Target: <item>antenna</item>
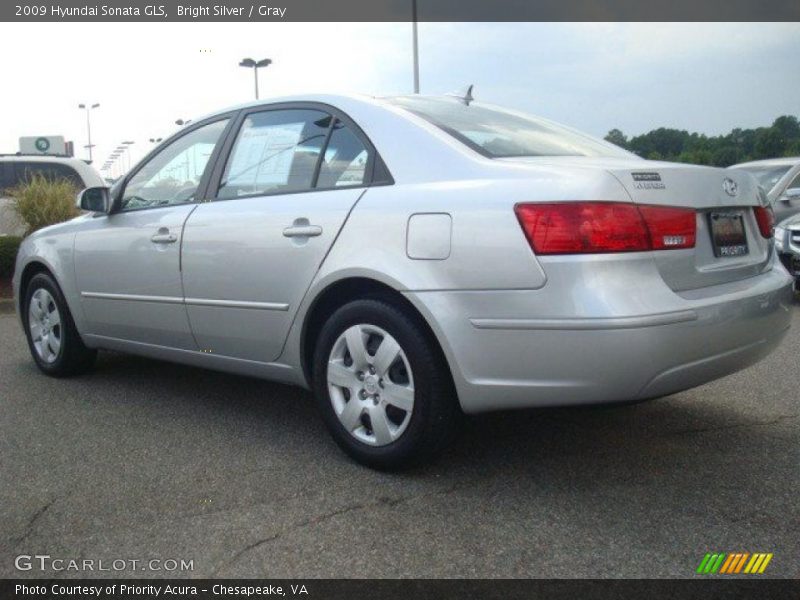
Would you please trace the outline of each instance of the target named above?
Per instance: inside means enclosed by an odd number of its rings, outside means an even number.
[[[474,100],[472,93],[475,84],[471,84],[462,92],[452,92],[445,95],[457,98],[461,101],[467,106]]]

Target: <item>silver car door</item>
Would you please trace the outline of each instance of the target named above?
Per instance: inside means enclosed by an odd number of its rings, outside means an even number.
[[[354,204],[365,191],[374,154],[367,141],[344,123],[319,110],[297,109],[256,110],[245,115],[226,162],[218,165],[218,190],[211,202],[200,204],[187,221],[183,246],[183,283],[192,331],[202,351],[266,363],[279,356],[297,307]]]
[[[210,156],[228,123],[228,119],[221,119],[192,129],[166,145],[139,167],[120,192],[118,204],[110,214],[95,217],[90,226],[78,233],[75,242],[75,259],[76,279],[89,332],[93,335],[184,349],[196,349],[187,318],[180,275],[180,250],[183,228],[187,218],[196,207],[195,197],[208,167]]]

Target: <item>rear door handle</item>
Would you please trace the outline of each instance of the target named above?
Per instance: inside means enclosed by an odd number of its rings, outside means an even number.
[[[299,218],[294,220],[293,225],[283,230],[283,235],[288,238],[299,237],[313,237],[321,235],[323,230],[320,226],[312,225],[309,222],[307,218]]]
[[[177,237],[175,234],[171,234],[167,228],[161,227],[151,238],[151,242],[159,244],[169,244],[173,243],[177,241]]]

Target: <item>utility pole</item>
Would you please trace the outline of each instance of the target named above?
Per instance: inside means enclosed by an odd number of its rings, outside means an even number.
[[[420,90],[419,81],[419,62],[418,43],[417,0],[412,0],[413,51],[413,66],[414,88],[414,93],[418,95]]]

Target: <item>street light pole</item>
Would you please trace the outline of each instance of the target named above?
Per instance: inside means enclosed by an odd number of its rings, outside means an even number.
[[[269,66],[272,62],[272,60],[267,58],[257,61],[251,58],[245,58],[240,61],[239,66],[247,68],[252,68],[254,73],[255,94],[255,98],[259,100],[258,77],[258,69],[260,68]]]
[[[93,147],[91,139],[90,112],[91,110],[100,106],[101,104],[97,103],[90,105],[82,103],[78,105],[79,109],[84,109],[86,113],[87,133],[88,143],[85,148],[88,148],[89,157],[89,161],[92,162],[92,149]]]
[[[135,143],[134,141],[123,141],[122,143],[123,145],[127,151],[127,157],[128,165],[127,170],[126,172],[130,170],[131,166],[131,147],[129,147]]]
[[[417,5],[417,0],[412,0],[412,17],[413,51],[413,68],[414,90],[414,94],[419,94],[420,89],[419,86],[419,64],[418,41]]]

